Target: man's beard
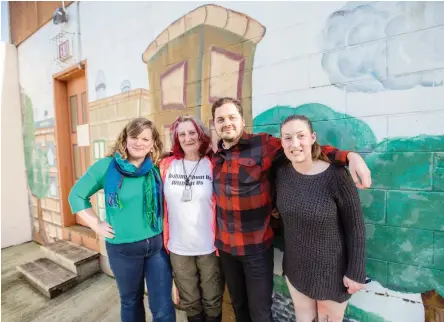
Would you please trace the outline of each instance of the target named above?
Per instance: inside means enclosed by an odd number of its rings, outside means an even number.
[[[235,137],[231,138],[223,138],[223,141],[226,142],[230,143],[234,142],[237,138],[238,137]]]

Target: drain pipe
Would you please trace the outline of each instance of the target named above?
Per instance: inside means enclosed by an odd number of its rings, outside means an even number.
[[[82,60],[81,53],[81,43],[80,24],[80,1],[76,1],[77,15],[76,24],[77,30],[76,29],[77,42],[77,64],[79,69],[85,68],[81,65],[81,58]]]

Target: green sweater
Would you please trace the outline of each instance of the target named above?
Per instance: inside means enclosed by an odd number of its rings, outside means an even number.
[[[143,212],[143,190],[144,176],[135,178],[131,177],[124,177],[119,194],[119,198],[122,204],[122,209],[111,208],[106,204],[106,222],[114,229],[114,239],[105,238],[106,241],[115,244],[128,243],[140,241],[157,235],[159,233],[152,230],[148,223],[147,217]],[[99,160],[92,165],[73,187],[68,198],[71,209],[73,214],[92,207],[90,197],[98,191],[103,189],[107,170],[112,159],[110,156]]]

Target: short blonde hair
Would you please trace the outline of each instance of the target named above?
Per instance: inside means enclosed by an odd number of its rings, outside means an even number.
[[[152,121],[148,119],[144,118],[137,118],[130,121],[124,128],[120,133],[117,138],[113,147],[112,147],[110,156],[113,156],[117,151],[123,159],[128,159],[128,152],[126,146],[126,141],[128,137],[136,137],[146,129],[150,129],[152,132],[153,146],[152,151],[147,154],[151,159],[156,166],[158,166],[162,156],[163,146],[159,133],[156,127]]]

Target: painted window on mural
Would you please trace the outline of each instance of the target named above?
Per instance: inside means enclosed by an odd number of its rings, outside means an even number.
[[[57,175],[53,175],[49,177],[49,185],[48,196],[54,198],[58,198],[58,190]]]
[[[245,59],[242,55],[220,48],[213,46],[211,51],[210,66],[210,70],[209,97],[210,103],[215,102],[220,97],[228,96],[240,99],[242,98],[242,84],[245,65]]]
[[[75,178],[78,179],[82,176],[81,159],[80,147],[76,145],[73,145],[74,166],[74,170]]]
[[[74,95],[69,98],[69,104],[71,119],[71,129],[72,133],[75,133],[77,129],[78,121],[77,97],[78,96]]]
[[[56,166],[56,159],[55,146],[54,142],[48,142],[46,143],[47,151],[47,157],[48,165],[52,167]]]
[[[93,147],[94,161],[96,161],[104,157],[105,155],[105,141],[103,140],[96,140],[98,141],[93,141]]]
[[[81,106],[82,108],[83,124],[89,123],[88,122],[87,118],[88,114],[88,107],[86,95],[86,92],[82,92],[81,95]]]
[[[161,96],[161,103],[163,109],[186,109],[186,94],[187,72],[187,61],[183,61],[173,66],[160,76]]]

